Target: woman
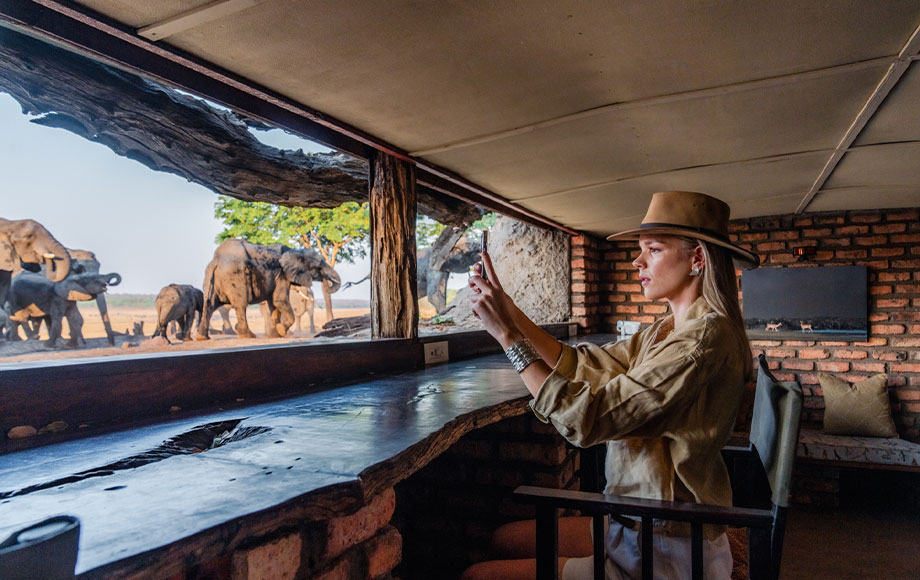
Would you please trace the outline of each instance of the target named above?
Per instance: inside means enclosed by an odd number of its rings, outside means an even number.
[[[639,239],[639,253],[633,262],[646,299],[668,301],[671,314],[625,340],[601,346],[582,344],[575,348],[560,343],[529,320],[503,291],[487,253],[482,254],[486,279],[476,274],[469,280],[474,292],[473,312],[504,349],[535,399],[530,403],[537,417],[552,424],[573,444],[585,447],[606,441],[606,493],[657,499],[731,506],[730,482],[720,451],[730,435],[745,384],[752,371],[752,358],[741,315],[733,258],[746,269],[758,266],[759,257],[730,243],[728,236],[729,208],[724,202],[702,193],[673,191],[655,193],[640,228],[609,236],[610,240]],[[496,548],[506,552],[509,559],[478,564],[465,571],[463,579],[534,578],[532,522],[515,522],[496,532]],[[655,578],[690,578],[690,533],[683,523],[655,522]],[[638,526],[621,517],[610,523],[606,538],[607,578],[640,578]],[[592,577],[590,528],[586,518],[563,519],[560,528],[560,556],[561,577],[566,580]],[[704,566],[707,578],[730,578],[732,561],[724,529],[705,529]]]

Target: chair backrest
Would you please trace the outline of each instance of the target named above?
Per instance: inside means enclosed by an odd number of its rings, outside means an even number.
[[[768,478],[771,490],[771,501],[776,506],[787,507],[789,503],[793,466],[798,442],[799,428],[803,398],[801,387],[796,381],[778,382],[769,370],[764,354],[758,357],[759,366],[751,430],[750,441],[757,452]]]

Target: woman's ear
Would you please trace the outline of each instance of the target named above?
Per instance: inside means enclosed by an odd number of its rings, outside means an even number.
[[[706,261],[705,254],[701,245],[697,244],[694,248],[692,252],[692,260],[691,267],[697,269],[701,272],[703,271],[706,265]]]

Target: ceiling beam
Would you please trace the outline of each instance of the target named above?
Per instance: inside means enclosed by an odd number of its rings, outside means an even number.
[[[573,193],[644,179],[650,177],[706,168],[739,165],[760,162],[769,162],[792,159],[809,155],[816,154],[815,150],[788,153],[708,164],[703,164],[676,168],[642,174],[623,177],[591,183],[556,191],[538,194],[533,196],[517,198],[515,202],[543,200]]]
[[[760,90],[816,80],[890,64],[895,57],[889,56],[809,71],[732,84],[608,104],[514,128],[477,136],[430,148],[409,152],[412,157],[422,157],[509,138],[541,129],[613,112],[701,99],[748,91]]]
[[[795,215],[803,213],[811,203],[834,171],[850,147],[877,111],[884,100],[892,91],[920,52],[920,26],[918,26],[890,66],[881,80],[853,121],[795,211]]]
[[[504,214],[529,224],[556,229],[574,235],[581,233],[516,204],[446,169],[413,157],[403,150],[344,122],[295,102],[237,75],[167,44],[158,44],[137,35],[136,30],[78,4],[53,0],[32,0],[0,3],[0,22],[67,46],[116,66],[193,93],[332,148],[368,160],[376,150],[418,166],[417,183],[450,196]]]
[[[202,24],[228,16],[264,2],[266,0],[218,0],[187,11],[150,25],[141,28],[136,31],[138,35],[153,41],[161,40],[173,35],[196,27]]]

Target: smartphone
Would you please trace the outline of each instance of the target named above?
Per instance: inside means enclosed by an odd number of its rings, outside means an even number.
[[[483,230],[481,244],[481,252],[488,252],[488,244],[489,230]],[[484,266],[481,262],[481,276],[483,279],[487,279],[486,271]]]

